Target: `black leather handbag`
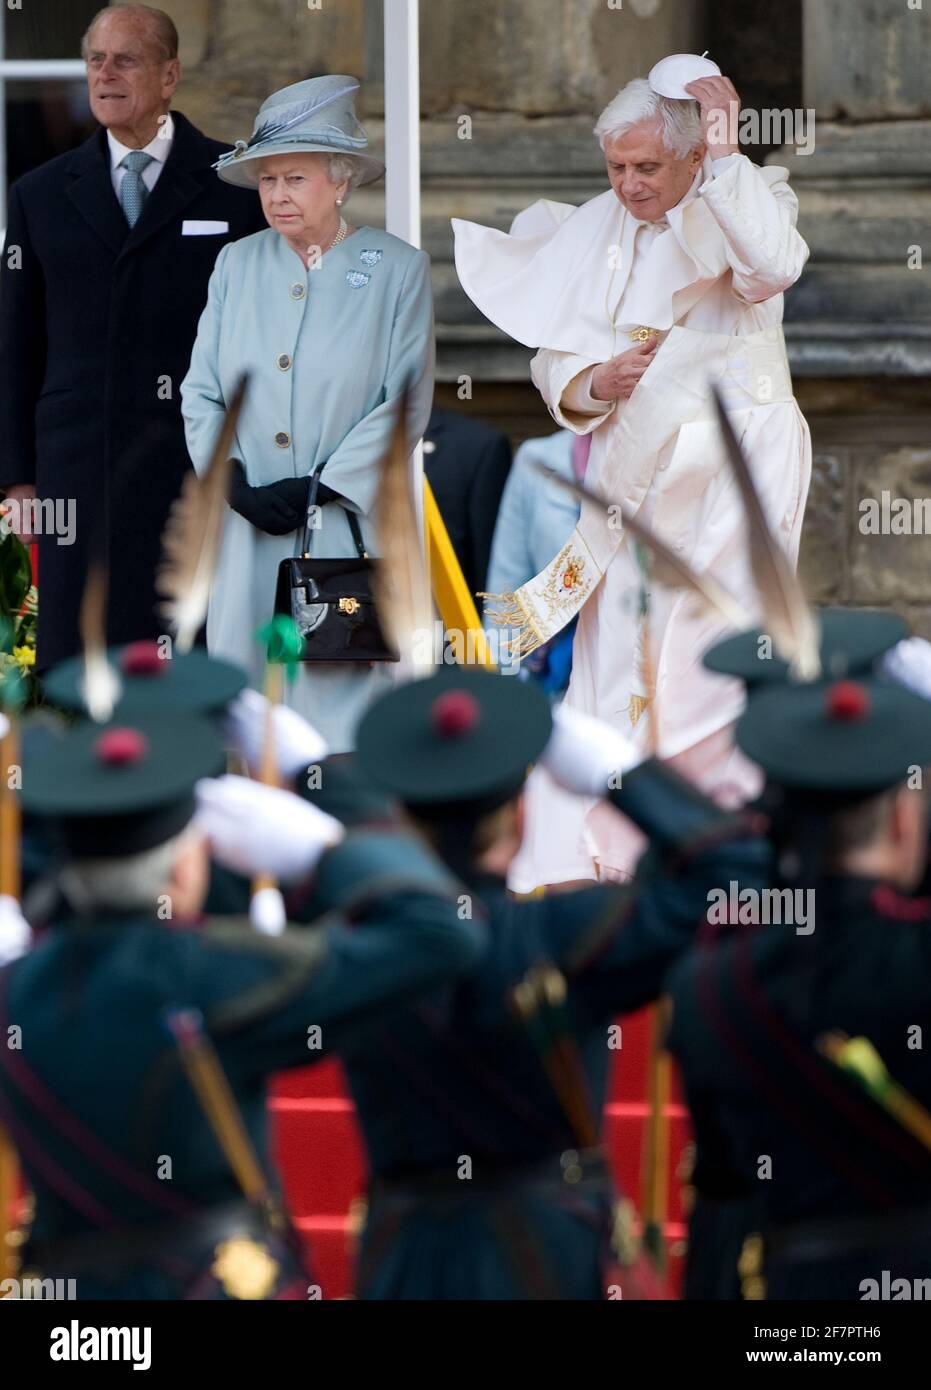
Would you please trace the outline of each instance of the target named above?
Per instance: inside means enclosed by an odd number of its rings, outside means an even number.
[[[357,516],[344,507],[357,556],[329,559],[311,557],[310,550],[322,464],[311,476],[301,555],[279,563],[274,613],[293,617],[304,643],[302,661],[307,662],[366,662],[399,661],[399,654],[388,642],[381,627],[372,591],[372,578],[378,562],[367,556]]]

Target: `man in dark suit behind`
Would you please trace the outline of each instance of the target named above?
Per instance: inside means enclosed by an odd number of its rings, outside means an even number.
[[[433,410],[424,437],[424,469],[463,572],[469,591],[474,595],[485,589],[493,535],[503,491],[512,461],[512,451],[508,439],[480,420],[437,407]]]
[[[5,492],[14,529],[39,543],[38,665],[44,670],[77,650],[79,608],[90,552],[104,555],[109,573],[107,640],[118,643],[160,635],[154,584],[163,525],[189,466],[180,410],[180,392],[215,259],[224,244],[265,227],[256,195],[219,181],[211,167],[225,146],[208,138],[169,106],[180,76],[177,30],[168,16],[145,5],[107,7],[93,20],[84,41],[91,109],[102,128],[85,144],[29,173],[12,186],[0,281],[0,485]]]

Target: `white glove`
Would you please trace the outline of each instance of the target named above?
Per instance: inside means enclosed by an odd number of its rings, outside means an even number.
[[[321,734],[297,712],[284,705],[276,705],[272,712],[272,720],[277,768],[283,779],[291,781],[298,773],[326,758],[328,746]],[[242,755],[250,769],[256,770],[260,767],[263,751],[269,703],[265,696],[251,688],[243,690],[229,708],[225,719],[224,730],[228,743]]]
[[[921,697],[931,701],[931,643],[919,637],[910,637],[899,642],[884,655],[880,664],[880,671],[890,679]]]
[[[619,786],[623,774],[630,771],[643,761],[644,754],[629,740],[607,723],[563,704],[553,711],[553,733],[539,760],[558,784],[577,795],[605,796],[610,786]]]
[[[16,960],[28,951],[32,942],[32,930],[22,914],[18,901],[10,895],[1,895],[0,900],[0,968]]]
[[[324,851],[344,838],[344,829],[340,822],[290,792],[232,775],[226,775],[215,779],[203,779],[196,784],[197,811],[196,824],[208,838],[213,856],[221,865],[249,879],[265,874],[284,884],[298,880],[313,870]]]

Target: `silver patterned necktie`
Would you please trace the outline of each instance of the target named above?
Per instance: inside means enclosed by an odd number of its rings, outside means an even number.
[[[126,170],[119,188],[119,199],[129,226],[134,227],[141,213],[148,194],[148,190],[142,178],[142,171],[153,161],[153,157],[143,151],[133,151],[124,157],[119,166]]]

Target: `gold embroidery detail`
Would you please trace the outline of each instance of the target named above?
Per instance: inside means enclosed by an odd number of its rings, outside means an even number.
[[[565,625],[593,587],[586,558],[576,553],[574,543],[570,540],[546,568],[547,579],[538,599],[549,610],[545,622],[549,631],[542,632],[533,612],[523,600],[520,591],[497,594],[482,592],[477,597],[488,600],[498,607],[486,610],[487,617],[497,626],[516,629],[515,635],[509,641],[509,651],[520,658],[529,655]],[[532,600],[538,600],[535,591]]]
[[[497,594],[482,591],[475,596],[487,600],[499,606],[496,610],[486,609],[486,616],[495,626],[516,629],[515,634],[508,639],[508,647],[511,654],[518,657],[528,656],[547,640],[537,629],[532,618],[525,608],[516,592],[508,592]]]
[[[588,591],[591,586],[585,575],[586,567],[585,559],[574,554],[572,541],[560,553],[550,567],[552,572],[542,592],[542,596],[547,605],[551,619],[562,610],[569,607],[575,612],[579,606],[580,594]]]
[[[577,559],[572,559],[568,563],[561,576],[561,584],[564,589],[570,590],[576,587],[582,577],[583,563]]]

